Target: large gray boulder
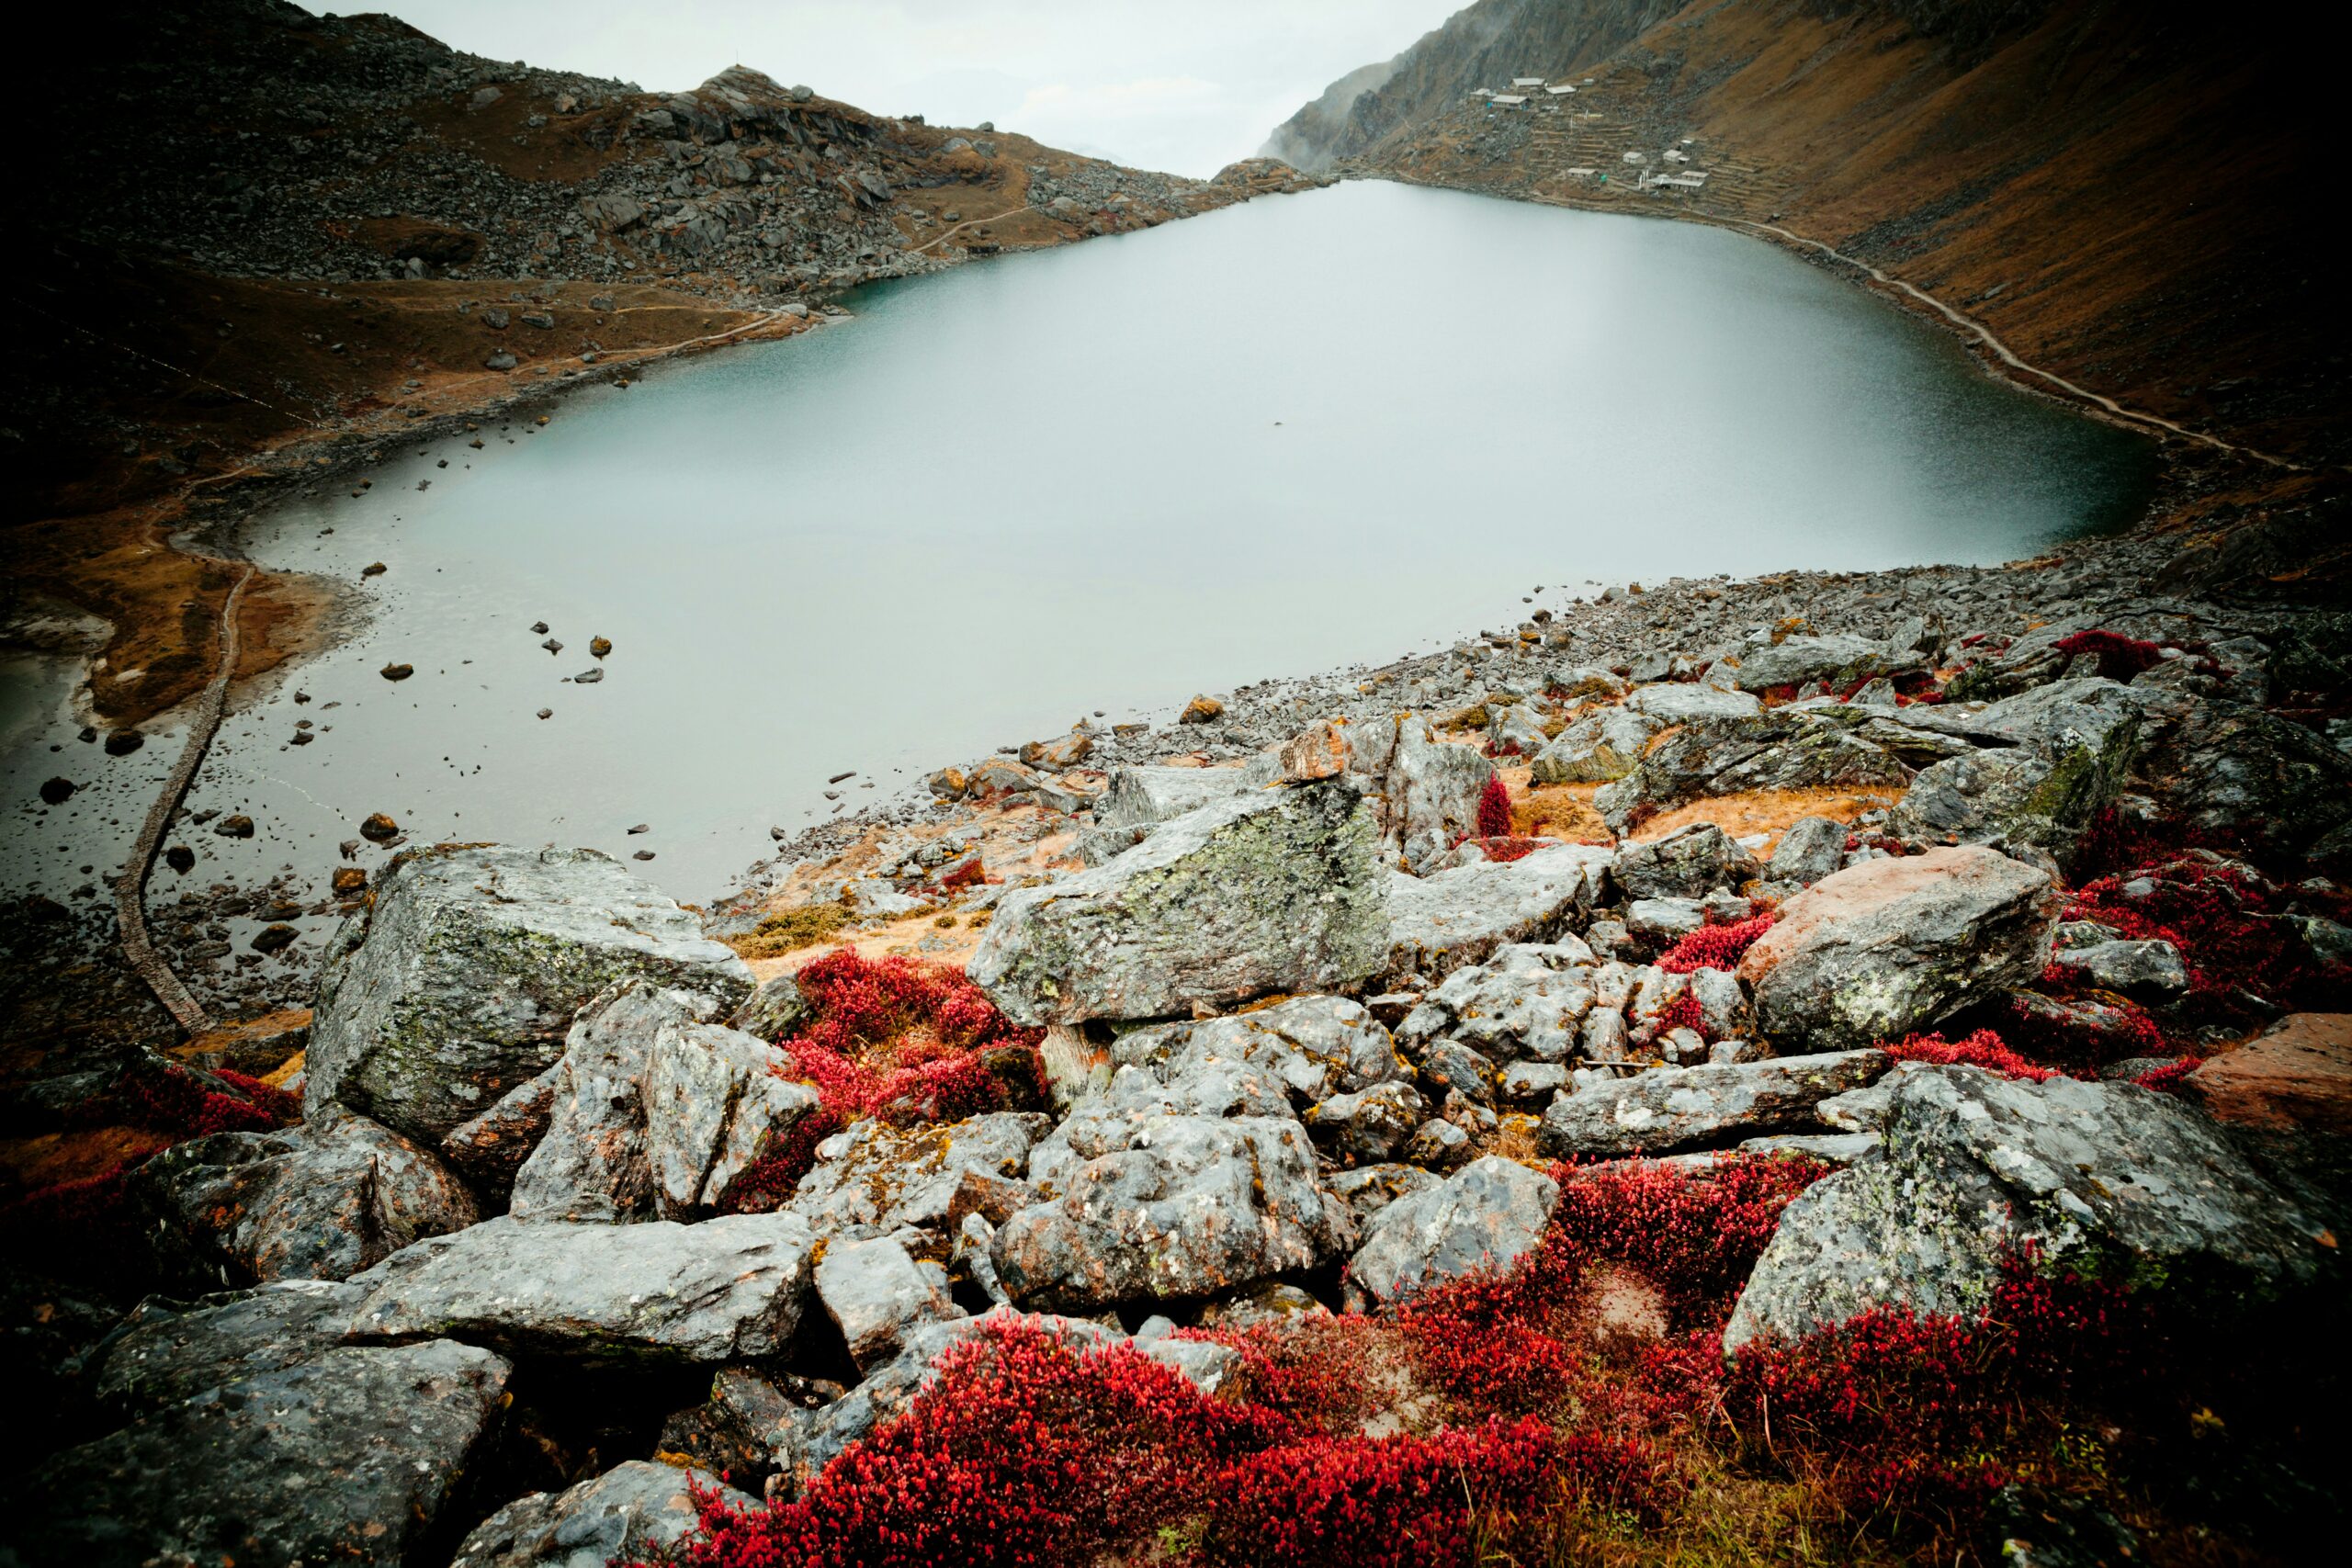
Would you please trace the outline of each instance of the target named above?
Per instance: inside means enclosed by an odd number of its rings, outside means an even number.
[[[1531,780],[1537,784],[1611,782],[1629,774],[1637,764],[1645,743],[1662,727],[1660,722],[1623,707],[1610,707],[1576,719],[1535,754],[1531,768]]]
[[[314,1113],[340,1102],[432,1145],[556,1062],[575,1013],[597,993],[623,979],[642,978],[707,996],[730,1012],[753,988],[749,968],[730,950],[703,936],[695,917],[597,852],[484,847],[427,852],[395,864],[379,879],[373,905],[337,932],[323,964],[306,1061],[305,1104]]]
[[[1630,693],[1623,707],[1651,721],[1651,732],[1667,726],[1684,724],[1702,719],[1733,719],[1757,716],[1762,710],[1760,700],[1747,691],[1734,691],[1700,683],[1667,682],[1642,686]]]
[[[1655,1069],[1556,1096],[1545,1111],[1536,1137],[1539,1151],[1550,1156],[1662,1155],[1713,1146],[1760,1134],[1820,1129],[1815,1108],[1825,1100],[1870,1086],[1889,1068],[1889,1059],[1877,1050],[1856,1050],[1754,1062]]]
[[[1606,848],[1564,845],[1542,848],[1511,862],[1483,861],[1418,877],[1392,873],[1385,890],[1390,931],[1384,976],[1389,982],[1442,977],[1465,965],[1480,963],[1506,945],[1549,942],[1580,924],[1599,899],[1613,853]]]
[[[1348,1207],[1317,1186],[1316,1156],[1300,1123],[1287,1115],[1216,1117],[1125,1110],[1091,1097],[1031,1156],[1031,1179],[1043,1201],[1014,1213],[997,1231],[990,1254],[996,1272],[1013,1301],[1025,1307],[1085,1312],[1126,1303],[1197,1297],[1227,1292],[1265,1278],[1313,1269],[1342,1253],[1354,1237]]]
[[[2094,678],[2053,682],[1995,703],[1965,723],[1971,738],[1994,742],[1994,749],[1954,756],[1929,764],[1917,776],[1891,818],[1894,831],[1910,838],[1968,843],[2005,842],[2037,845],[2064,855],[2095,813],[2113,799],[2138,753],[2152,702],[2148,694],[2115,682]]]
[[[1472,1162],[1443,1181],[1388,1202],[1367,1224],[1364,1241],[1347,1267],[1350,1293],[1362,1303],[1388,1304],[1420,1290],[1485,1269],[1505,1269],[1537,1244],[1558,1200],[1559,1185],[1549,1178],[1502,1156],[1491,1156]]]
[[[1545,1063],[1564,1063],[1576,1053],[1583,1022],[1596,1004],[1594,953],[1579,938],[1565,934],[1556,943],[1515,944],[1500,948],[1486,963],[1457,969],[1426,997],[1400,1023],[1400,1033],[1409,1045],[1440,1038],[1458,1039],[1497,1064],[1525,1058]]]
[[[1700,821],[1655,840],[1626,845],[1618,851],[1611,868],[1614,881],[1630,899],[1700,897],[1717,886],[1733,886],[1753,873],[1753,860],[1714,823]]]
[[[2278,856],[2301,856],[2325,837],[2352,824],[2352,757],[2311,728],[2241,704],[2209,699],[2190,702],[2177,720],[2146,748],[2138,764],[2144,787],[2165,811],[2207,831],[2239,835]]]
[[[2043,1271],[2075,1270],[2182,1297],[2208,1288],[2232,1299],[2316,1276],[2334,1241],[2322,1225],[2257,1172],[2211,1122],[2178,1099],[2125,1084],[2092,1084],[2062,1077],[2033,1085],[1964,1066],[1914,1066],[1894,1077],[1881,1146],[1815,1185],[1789,1206],[1735,1308],[1724,1342],[1732,1350],[1761,1335],[1791,1339],[1882,1305],[1963,1315],[1981,1310],[2011,1259],[2028,1256]]]
[[[152,1235],[167,1265],[183,1279],[232,1286],[266,1280],[344,1280],[424,1237],[465,1228],[480,1218],[472,1193],[431,1154],[394,1132],[333,1106],[303,1123],[278,1132],[219,1134],[180,1144],[143,1164],[130,1184],[134,1199],[156,1220]]]
[[[346,1282],[304,1280],[273,1282],[247,1291],[211,1295],[189,1303],[154,1296],[142,1301],[107,1342],[95,1367],[94,1387],[102,1404],[123,1415],[140,1415],[177,1404],[207,1390],[300,1364],[338,1346],[366,1288]]]
[[[1429,869],[1463,837],[1476,832],[1477,804],[1494,775],[1494,765],[1473,747],[1440,741],[1429,722],[1418,714],[1405,713],[1348,728],[1349,771],[1375,799],[1384,847],[1415,874]]]
[[[961,1209],[979,1208],[995,1219],[1032,1201],[1024,1178],[1033,1145],[1051,1130],[1051,1121],[1041,1113],[1003,1111],[988,1113],[954,1123],[898,1128],[868,1118],[818,1147],[818,1161],[785,1208],[806,1220],[822,1235],[854,1229],[889,1233],[910,1227],[944,1235]]]
[[[664,1028],[696,1024],[716,1016],[718,1005],[708,997],[628,980],[587,1003],[568,1032],[563,1055],[541,1078],[550,1105],[547,1122],[513,1181],[508,1211],[517,1218],[615,1223],[656,1218],[653,1170],[648,1146],[646,1087],[655,1043]]]
[[[619,1225],[520,1222],[505,1217],[419,1244],[379,1265],[359,1281],[370,1288],[348,1331],[355,1341],[399,1341],[442,1337],[577,1361],[624,1364],[715,1362],[781,1353],[797,1327],[809,1290],[816,1238],[807,1223],[790,1214],[729,1216],[689,1226],[662,1222]]]
[[[535,1493],[504,1506],[466,1537],[450,1568],[604,1568],[610,1562],[638,1560],[672,1547],[696,1526],[699,1515],[688,1488],[691,1482],[716,1495],[718,1502],[740,1510],[755,1500],[706,1472],[634,1459],[559,1494]]]
[[[329,1349],[307,1361],[237,1379],[162,1408],[112,1435],[66,1450],[0,1491],[8,1523],[0,1554],[21,1563],[71,1563],[82,1568],[141,1568],[157,1562],[403,1564],[418,1554],[502,1409],[510,1366],[486,1349],[437,1339],[404,1347]]]
[[[1219,1010],[1269,992],[1344,989],[1375,974],[1386,954],[1386,919],[1374,817],[1356,788],[1341,778],[1221,800],[1162,825],[1147,842],[1096,868],[1006,897],[969,964],[967,973],[1010,1019],[1025,1025],[1164,1017],[1204,1007]]]
[[[460,1124],[443,1138],[440,1147],[444,1160],[486,1199],[502,1202],[510,1194],[517,1173],[543,1139],[553,1119],[560,1064],[511,1089],[483,1112]]]
[[[1825,680],[1840,686],[1902,667],[1884,644],[1849,633],[1823,637],[1792,636],[1776,644],[1742,652],[1736,660],[1736,682],[1742,691],[1753,693],[1785,685],[1804,685]]]
[[[1747,951],[1736,974],[1752,989],[1758,1027],[1767,1037],[1816,1051],[1860,1047],[1928,1028],[1976,998],[2036,979],[2050,959],[2059,901],[2047,874],[1987,848],[1937,849],[1921,855],[1868,861],[1825,878],[1781,906],[1780,921]]]
[[[1410,1069],[1396,1054],[1389,1032],[1359,1002],[1338,997],[1306,997],[1234,1015],[1136,1030],[1123,1034],[1109,1051],[1113,1068],[1146,1068],[1163,1089],[1177,1089],[1167,1106],[1202,1114],[1249,1113],[1275,1115],[1309,1106],[1335,1094],[1361,1092],[1375,1085],[1410,1077]]]
[[[1616,832],[1626,832],[1641,809],[1666,810],[1701,799],[1767,790],[1827,788],[1896,790],[1907,783],[1911,770],[1895,752],[1854,732],[1871,722],[1872,711],[1828,702],[1817,706],[1783,706],[1748,717],[1695,719],[1660,734],[1631,773],[1596,792],[1593,804]]]
[[[909,1334],[925,1323],[949,1320],[965,1315],[950,1298],[944,1286],[925,1270],[897,1239],[886,1236],[859,1240],[835,1240],[829,1245],[815,1269],[814,1285],[820,1302],[841,1332],[854,1360],[863,1371],[894,1357]]]
[[[657,1210],[666,1219],[690,1220],[715,1211],[732,1180],[820,1104],[817,1090],[783,1076],[790,1061],[779,1048],[734,1030],[713,1024],[671,1024],[658,1032],[649,1065],[645,1097],[648,1154]]]
[[[1241,767],[1136,766],[1114,769],[1092,807],[1093,825],[1080,837],[1081,856],[1089,866],[1100,864],[1148,839],[1161,824],[1218,801],[1264,788],[1274,781],[1275,769],[1265,761],[1256,760]]]

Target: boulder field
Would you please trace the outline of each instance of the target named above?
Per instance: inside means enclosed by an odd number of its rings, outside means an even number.
[[[1600,663],[1551,656],[1542,630],[1464,657],[1480,700],[1268,723],[1242,698],[1184,724],[1210,754],[1085,769],[1087,735],[1059,745],[1060,773],[996,761],[933,784],[952,829],[852,874],[881,926],[934,916],[979,934],[962,968],[844,945],[746,963],[754,921],[684,908],[595,852],[448,844],[396,861],[331,945],[300,1071],[277,1084],[174,1064],[107,1092],[194,1096],[187,1135],[108,1188],[134,1306],[91,1305],[57,1383],[73,1440],[8,1479],[6,1562],[212,1561],[542,1564],[642,1560],[741,1515],[799,1540],[862,1474],[898,1473],[917,1434],[970,1418],[1025,1378],[1115,1378],[1135,1431],[1226,1411],[1321,1453],[1453,1454],[1477,1415],[1524,1421],[1582,1372],[1561,1343],[1668,1348],[1734,1412],[1749,1380],[1864,1335],[1986,1332],[2027,1293],[2098,1285],[2187,1334],[2340,1292],[2347,1077],[2346,874],[2352,760],[2317,709],[2344,692],[2333,656],[2290,616],[2223,657],[2177,607],[2146,606],[2107,626],[2000,642],[1909,620]],[[1268,1472],[1159,1495],[1215,1547]],[[1112,1439],[1058,1404],[1032,1440],[1070,1441],[1080,1470]],[[1051,853],[1002,855],[1009,812],[1069,831]],[[1350,1372],[1330,1388],[1278,1382],[1339,1345]],[[1633,1518],[1660,1518],[1673,1460],[1653,1456]],[[1510,1427],[1560,1466],[1564,1427]],[[1537,1339],[1492,1337],[1568,1301]]]

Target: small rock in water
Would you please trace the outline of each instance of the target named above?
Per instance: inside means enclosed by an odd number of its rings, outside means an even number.
[[[574,683],[596,683],[604,678],[605,672],[600,668],[594,668],[571,677]]]
[[[292,694],[292,699],[298,705],[309,704],[312,699],[307,692],[298,691]]]
[[[827,780],[828,784],[838,784],[854,776],[854,770],[841,773],[831,776]]]
[[[362,836],[368,840],[380,843],[396,837],[400,830],[396,822],[389,814],[380,811],[371,815],[363,821],[359,830]]]
[[[655,852],[648,850],[640,850],[634,852],[633,859],[641,862],[650,862],[656,858]]]
[[[309,730],[297,730],[290,739],[290,743],[297,746],[311,744],[316,738],[315,734]]]
[[[613,645],[610,639],[600,636],[593,637],[589,649],[594,658],[602,659],[611,651]]]
[[[549,631],[550,627],[546,621],[542,620],[534,623],[530,629],[535,634],[544,635]]]
[[[144,744],[143,733],[134,728],[111,732],[105,738],[104,750],[108,755],[120,756],[135,752]]]
[[[85,726],[78,732],[77,739],[85,743],[95,742],[98,737],[98,733],[95,727]]]
[[[560,641],[550,637],[540,645],[552,655],[559,653],[564,645]]]
[[[40,786],[40,795],[44,803],[51,806],[62,805],[74,794],[78,786],[64,777],[51,777]]]
[[[551,717],[553,709],[544,707],[537,711],[537,716],[542,720]]]
[[[369,578],[385,573],[389,570],[385,562],[375,561],[363,568],[361,575],[365,578]]]
[[[221,819],[213,830],[220,836],[241,839],[249,839],[254,836],[255,827],[252,817],[238,813]]]
[[[379,674],[388,681],[396,682],[406,680],[414,673],[413,665],[402,663],[388,663],[379,671]]]
[[[1196,725],[1212,723],[1223,716],[1224,705],[1217,700],[1204,694],[1195,696],[1185,707],[1179,718],[1181,724]]]
[[[175,845],[165,851],[164,860],[176,873],[184,874],[194,868],[196,857],[192,849],[184,845]]]
[[[630,827],[626,831],[630,835],[637,835],[645,833],[650,831],[650,824],[640,823]]]
[[[368,878],[365,869],[354,866],[336,867],[332,873],[331,889],[334,896],[340,898],[356,897],[366,890]]]
[[[255,935],[250,944],[253,951],[266,953],[278,952],[291,945],[300,936],[299,931],[290,924],[275,923],[266,927]]]

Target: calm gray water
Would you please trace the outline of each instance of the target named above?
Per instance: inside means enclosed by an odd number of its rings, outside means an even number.
[[[354,581],[376,558],[371,625],[229,723],[190,804],[254,814],[263,834],[240,844],[196,831],[199,881],[326,868],[366,812],[385,808],[418,835],[656,850],[647,873],[684,897],[711,897],[786,828],[824,813],[827,775],[854,768],[847,807],[1006,742],[1059,732],[1085,712],[1145,716],[1239,682],[1396,656],[1523,615],[1522,592],[1682,574],[2001,560],[2131,515],[2152,462],[2143,443],[1987,379],[1948,337],[1760,243],[1718,230],[1353,183],[1049,253],[1005,258],[865,292],[854,322],[658,371],[632,389],[586,389],[539,432],[445,444],[376,469],[373,491],[283,507],[247,532],[258,559]],[[175,734],[122,761],[72,740],[57,672],[6,666],[6,800],[26,802],[52,772],[101,786],[45,815],[11,815],[0,881],[64,891],[109,866],[176,748]],[[599,633],[616,644],[600,685],[566,685]],[[299,716],[327,730],[308,748],[286,746]],[[552,658],[526,628],[542,618],[566,646]],[[375,673],[389,660],[418,670],[396,687]]]

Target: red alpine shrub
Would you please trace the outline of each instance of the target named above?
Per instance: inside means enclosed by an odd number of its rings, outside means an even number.
[[[1654,1036],[1662,1036],[1677,1029],[1687,1029],[1704,1035],[1703,1009],[1696,994],[1688,989],[1679,992],[1648,1017]]]
[[[1982,1028],[1956,1042],[1948,1041],[1939,1033],[1913,1034],[1895,1043],[1882,1043],[1880,1048],[1897,1061],[1977,1066],[2012,1079],[2041,1083],[2061,1075],[2056,1070],[2034,1065],[2009,1049],[1997,1032]]]
[[[1042,1072],[1033,1051],[1043,1032],[1013,1027],[961,972],[945,966],[917,964],[899,956],[871,961],[844,947],[800,970],[797,981],[811,1006],[809,1020],[781,1043],[798,1075],[817,1086],[825,1108],[844,1120],[878,1113],[894,1122],[952,1121],[1007,1105],[1009,1088],[981,1055],[999,1045],[1027,1049],[1031,1073]]]
[[[1483,839],[1509,838],[1512,832],[1512,801],[1509,788],[1500,776],[1488,780],[1478,802],[1476,814],[1477,836]]]
[[[2088,653],[2096,658],[2099,676],[2124,682],[2158,662],[2161,656],[2157,644],[2103,629],[2079,631],[2052,643],[2054,650],[2070,657]]]
[[[1668,974],[1689,974],[1702,968],[1735,970],[1747,949],[1776,923],[1777,916],[1768,911],[1734,923],[1704,926],[1681,939],[1659,957],[1656,965]]]
[[[842,1123],[838,1113],[823,1105],[797,1120],[786,1135],[735,1175],[719,1196],[716,1207],[720,1213],[771,1213],[791,1198],[815,1163],[817,1145],[841,1130]]]
[[[300,1117],[299,1099],[242,1074],[222,1071],[201,1076],[175,1064],[148,1061],[129,1069],[107,1095],[85,1111],[85,1119],[112,1113],[136,1124],[187,1139],[227,1131],[270,1131]]]

